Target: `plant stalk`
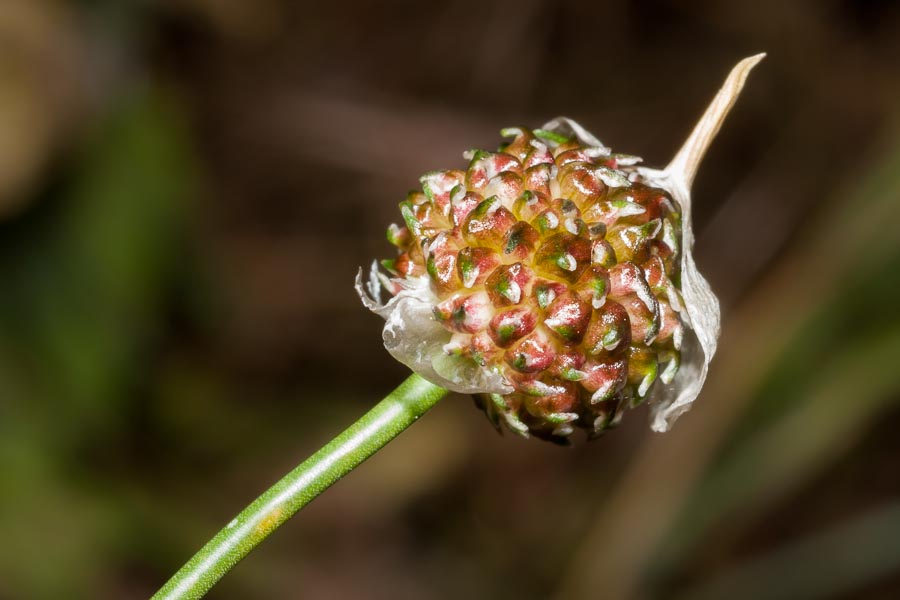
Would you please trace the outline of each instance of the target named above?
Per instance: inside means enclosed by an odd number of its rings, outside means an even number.
[[[361,418],[266,491],[221,530],[153,596],[153,600],[197,599],[203,596],[233,567],[275,530],[321,493],[387,444],[435,405],[449,392],[413,374]]]

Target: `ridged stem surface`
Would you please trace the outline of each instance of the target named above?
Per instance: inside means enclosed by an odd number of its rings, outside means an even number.
[[[200,599],[233,567],[276,529],[325,490],[383,447],[429,410],[449,392],[413,374],[361,418],[266,491],[221,530],[153,596],[153,600]]]

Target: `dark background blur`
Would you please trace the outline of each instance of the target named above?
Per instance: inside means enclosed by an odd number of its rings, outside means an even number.
[[[455,395],[282,529],[220,584],[210,598],[897,598],[900,587],[900,3],[888,1],[465,1],[449,3],[256,0],[89,1],[8,0],[0,12],[0,598],[146,598],[248,501],[386,394],[407,375],[380,346],[380,321],[361,307],[351,285],[358,266],[390,254],[384,227],[398,218],[397,204],[425,170],[463,166],[463,149],[497,146],[501,126],[539,124],[560,113],[576,118],[614,148],[661,166],[671,157],[734,62],[758,51],[768,51],[700,171],[695,191],[698,262],[724,301],[724,333],[707,387],[695,407],[668,435],[651,434],[644,409],[630,414],[614,434],[567,449],[496,434],[467,398]]]

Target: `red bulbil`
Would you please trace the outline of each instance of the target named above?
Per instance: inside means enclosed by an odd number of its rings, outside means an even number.
[[[585,224],[587,228],[587,233],[591,240],[597,240],[604,239],[607,229],[604,223],[598,223],[586,222]]]
[[[593,161],[591,157],[583,149],[573,149],[571,150],[566,150],[558,154],[555,158],[555,164],[561,168],[568,164],[577,162],[584,163],[592,163]]]
[[[681,338],[683,334],[683,325],[678,314],[666,300],[659,300],[660,323],[659,332],[656,341],[659,343],[666,343],[672,340],[675,349],[680,351],[681,342]]]
[[[648,221],[643,216],[646,212],[646,208],[635,202],[631,201],[630,188],[612,188],[608,193],[605,200],[602,199],[583,207],[583,218],[587,221],[604,223],[609,229],[616,225],[629,224],[637,224]]]
[[[647,211],[635,218],[639,222],[647,222],[651,220],[661,218],[676,212],[675,205],[669,196],[664,190],[636,182],[630,187],[628,191],[634,202],[643,206]]]
[[[672,304],[671,308],[678,312],[680,311],[682,306],[679,292],[669,277],[667,267],[663,259],[657,255],[653,255],[642,267],[646,280],[650,288],[658,299],[663,299]]]
[[[408,193],[405,199],[406,202],[414,206],[418,206],[426,204],[429,200],[426,194],[422,192],[413,190]]]
[[[386,236],[389,242],[393,245],[401,248],[408,244],[411,238],[411,236],[408,228],[399,226],[395,224],[391,224],[388,228]]]
[[[628,296],[637,294],[650,296],[650,290],[644,277],[642,270],[635,264],[630,262],[622,262],[609,269],[610,283],[610,296],[617,298],[623,298]]]
[[[574,293],[567,291],[557,297],[548,307],[544,323],[559,339],[569,344],[576,344],[580,342],[586,332],[592,313],[590,304],[582,300]]]
[[[501,152],[493,154],[489,162],[491,178],[502,172],[509,171],[521,175],[523,171],[522,165],[518,158],[508,153]]]
[[[539,308],[543,309],[547,309],[558,296],[566,293],[567,288],[564,284],[557,281],[549,280],[538,280],[533,287],[533,297]]]
[[[546,210],[550,208],[550,202],[547,195],[540,192],[525,191],[514,203],[512,208],[513,212],[520,220],[529,222]]]
[[[551,236],[541,245],[535,254],[534,266],[543,273],[551,277],[564,279],[571,282],[577,281],[586,267],[590,264],[592,244],[589,240],[569,233],[560,233]]]
[[[472,334],[460,333],[456,332],[451,337],[451,341],[445,346],[445,350],[449,353],[458,356],[468,358],[483,366],[489,362],[494,363],[502,358],[502,350],[498,350],[489,335],[483,331]]]
[[[583,375],[581,370],[585,363],[585,357],[583,353],[574,349],[565,348],[558,352],[553,363],[548,372],[557,377],[568,380],[580,380]]]
[[[537,140],[533,134],[529,129],[521,127],[515,127],[502,130],[500,134],[506,137],[514,136],[513,140],[500,148],[504,152],[516,156],[526,167],[531,166],[540,162],[552,162],[552,158],[545,144]]]
[[[610,287],[609,282],[609,274],[606,268],[593,264],[586,268],[575,284],[574,289],[584,301],[590,303],[592,307],[597,308],[601,307],[605,300]]]
[[[524,165],[527,169],[544,164],[549,165],[553,163],[553,157],[546,145],[540,142],[533,141],[531,145],[532,146],[530,151],[524,159]]]
[[[664,294],[669,281],[666,272],[665,266],[661,257],[654,255],[649,258],[642,266],[646,281],[652,290],[658,294]]]
[[[631,327],[631,339],[638,340],[645,344],[651,344],[659,333],[660,327],[660,320],[659,305],[655,298],[650,307],[635,295],[630,297],[619,300],[628,313]]]
[[[426,240],[418,239],[413,239],[406,248],[406,251],[409,255],[409,259],[416,264],[417,267],[422,267],[421,269],[417,269],[415,273],[424,274],[424,266],[425,258],[421,242]]]
[[[459,191],[455,190],[451,196],[451,204],[450,217],[453,224],[456,228],[462,226],[469,215],[484,199],[480,194],[473,192],[464,193],[461,189]]]
[[[607,240],[603,239],[599,239],[592,242],[591,251],[591,258],[592,264],[600,266],[609,269],[617,263],[617,258],[614,250]]]
[[[658,371],[659,365],[656,352],[650,348],[637,346],[630,346],[627,353],[628,369],[627,383],[638,387],[637,391],[639,399],[645,397],[651,385],[658,375]]]
[[[530,269],[521,263],[515,263],[511,265],[504,265],[495,269],[484,283],[491,302],[496,307],[504,307],[518,304],[531,294],[534,279],[534,275]]]
[[[510,171],[505,171],[500,173],[491,179],[481,192],[483,196],[487,197],[496,196],[506,208],[511,208],[516,199],[525,191],[524,183],[521,177],[517,174]]]
[[[457,246],[451,235],[446,232],[441,232],[428,246],[428,256],[426,260],[426,269],[429,275],[440,291],[445,292],[459,287],[460,283],[456,273],[457,269]]]
[[[495,198],[489,198],[477,206],[468,216],[463,226],[462,231],[466,240],[470,245],[496,247],[501,243],[506,233],[517,221],[514,215]]]
[[[466,172],[465,181],[468,190],[480,191],[497,175],[505,171],[511,171],[521,176],[523,170],[520,162],[516,157],[502,152],[494,153],[477,151]]]
[[[648,344],[652,342],[659,332],[660,323],[659,304],[646,281],[640,268],[632,263],[626,262],[617,265],[610,270],[610,297],[614,298],[622,304],[628,313],[631,324],[632,339],[641,341]]]
[[[606,186],[597,176],[595,172],[578,163],[572,163],[566,167],[561,169],[558,177],[560,188],[560,194],[564,197],[570,199],[577,204],[579,208],[583,208],[601,199],[607,190]]]
[[[631,342],[631,331],[630,320],[627,312],[623,306],[617,302],[608,299],[600,309],[594,311],[583,340],[583,344],[587,352],[591,355],[598,355],[605,352],[612,352],[618,350]]]
[[[532,192],[539,193],[549,197],[551,194],[549,185],[551,178],[551,166],[548,164],[540,164],[528,168],[525,173],[524,178],[525,187]]]
[[[451,192],[457,185],[464,184],[465,176],[465,172],[458,170],[447,170],[445,171],[437,171],[429,173],[421,177],[420,179],[425,195],[432,200],[442,215],[448,215],[450,208],[450,200]]]
[[[488,328],[489,335],[498,346],[505,348],[534,330],[537,322],[537,318],[532,311],[526,308],[515,308],[497,314],[492,318]]]
[[[433,310],[435,318],[451,331],[463,333],[475,333],[485,328],[488,324],[491,317],[491,310],[487,295],[481,292],[465,296],[455,296],[435,306]]]
[[[574,210],[568,210],[568,208],[563,208],[560,212],[562,215],[562,225],[561,230],[577,236],[587,238],[587,226],[578,213],[577,208]],[[574,203],[566,199],[562,204],[566,207],[574,207]],[[568,214],[575,216],[566,216]]]
[[[458,276],[464,288],[472,288],[485,282],[487,278],[500,263],[500,257],[490,248],[466,247],[459,252],[456,263]]]
[[[551,203],[551,207],[560,215],[562,219],[581,219],[581,213],[576,203],[568,198],[554,198]]]
[[[500,352],[494,344],[489,334],[484,331],[480,331],[471,336],[469,347],[469,353],[475,360],[481,364],[485,364],[489,360],[493,362],[499,359]]]
[[[403,277],[414,277],[419,276],[425,273],[425,268],[419,263],[411,259],[409,252],[402,252],[397,258],[393,268]]]
[[[446,220],[442,217],[433,204],[429,203],[426,204],[410,206],[413,218],[419,227],[410,227],[411,232],[420,239],[434,236],[442,229],[446,227]]]
[[[554,362],[555,352],[552,346],[546,338],[536,331],[526,337],[521,339],[508,349],[504,356],[506,363],[513,369],[521,373],[535,373],[545,370]]]
[[[662,219],[662,230],[655,240],[651,242],[651,254],[658,256],[662,259],[666,273],[676,273],[680,268],[680,250],[681,244],[680,239],[681,235],[680,226],[676,218],[667,217]]]
[[[543,235],[549,235],[560,230],[563,225],[563,218],[556,209],[550,207],[543,211],[531,220],[531,224]]]
[[[677,268],[676,262],[678,257],[671,247],[662,240],[657,238],[650,241],[649,246],[649,254],[651,257],[659,257],[662,261],[665,272],[674,272]]]
[[[567,151],[581,148],[581,144],[577,140],[573,139],[570,139],[564,142],[559,143],[554,147],[552,149],[552,153],[555,158]]]
[[[535,139],[533,135],[529,129],[524,127],[509,127],[501,131],[501,135],[506,138],[512,137],[512,140],[502,145],[501,150],[505,153],[515,156],[522,163],[532,148],[531,142]]]
[[[537,418],[543,418],[564,413],[577,413],[580,407],[580,396],[577,384],[559,380],[547,383],[542,386],[543,394],[539,395],[526,395],[524,399],[525,406],[528,413]]]
[[[480,353],[486,353],[494,351],[494,346],[490,336],[486,331],[481,331],[471,335],[470,342],[470,346],[473,351]]]
[[[601,361],[590,361],[582,368],[585,375],[580,384],[592,395],[591,402],[595,403],[607,400],[620,391],[627,384],[628,368],[627,362],[622,356]]]
[[[530,225],[526,222],[520,221],[510,228],[505,237],[502,246],[502,251],[505,258],[521,261],[527,258],[533,253],[534,249],[540,238],[539,233]]]
[[[597,165],[603,166],[607,167],[611,169],[619,169],[619,161],[616,156],[611,156],[601,159],[595,161]]]
[[[620,261],[643,262],[649,258],[652,243],[661,230],[662,223],[656,219],[646,223],[621,227],[617,226],[610,228],[607,238]]]

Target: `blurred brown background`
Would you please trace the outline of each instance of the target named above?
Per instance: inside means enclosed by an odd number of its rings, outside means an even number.
[[[391,390],[406,374],[380,347],[380,321],[360,306],[351,285],[358,266],[390,253],[384,227],[398,218],[397,204],[425,170],[463,166],[463,149],[497,146],[501,126],[539,124],[560,113],[576,118],[614,148],[664,165],[734,62],[749,54],[768,51],[701,170],[695,191],[698,262],[724,301],[724,336],[704,395],[669,435],[651,434],[641,409],[601,440],[567,449],[496,434],[467,398],[454,396],[286,526],[215,588],[210,598],[691,598],[897,598],[900,592],[900,4],[888,0],[713,2],[692,1],[292,2],[285,0],[11,0],[0,9],[0,598],[144,598],[250,499]]]

